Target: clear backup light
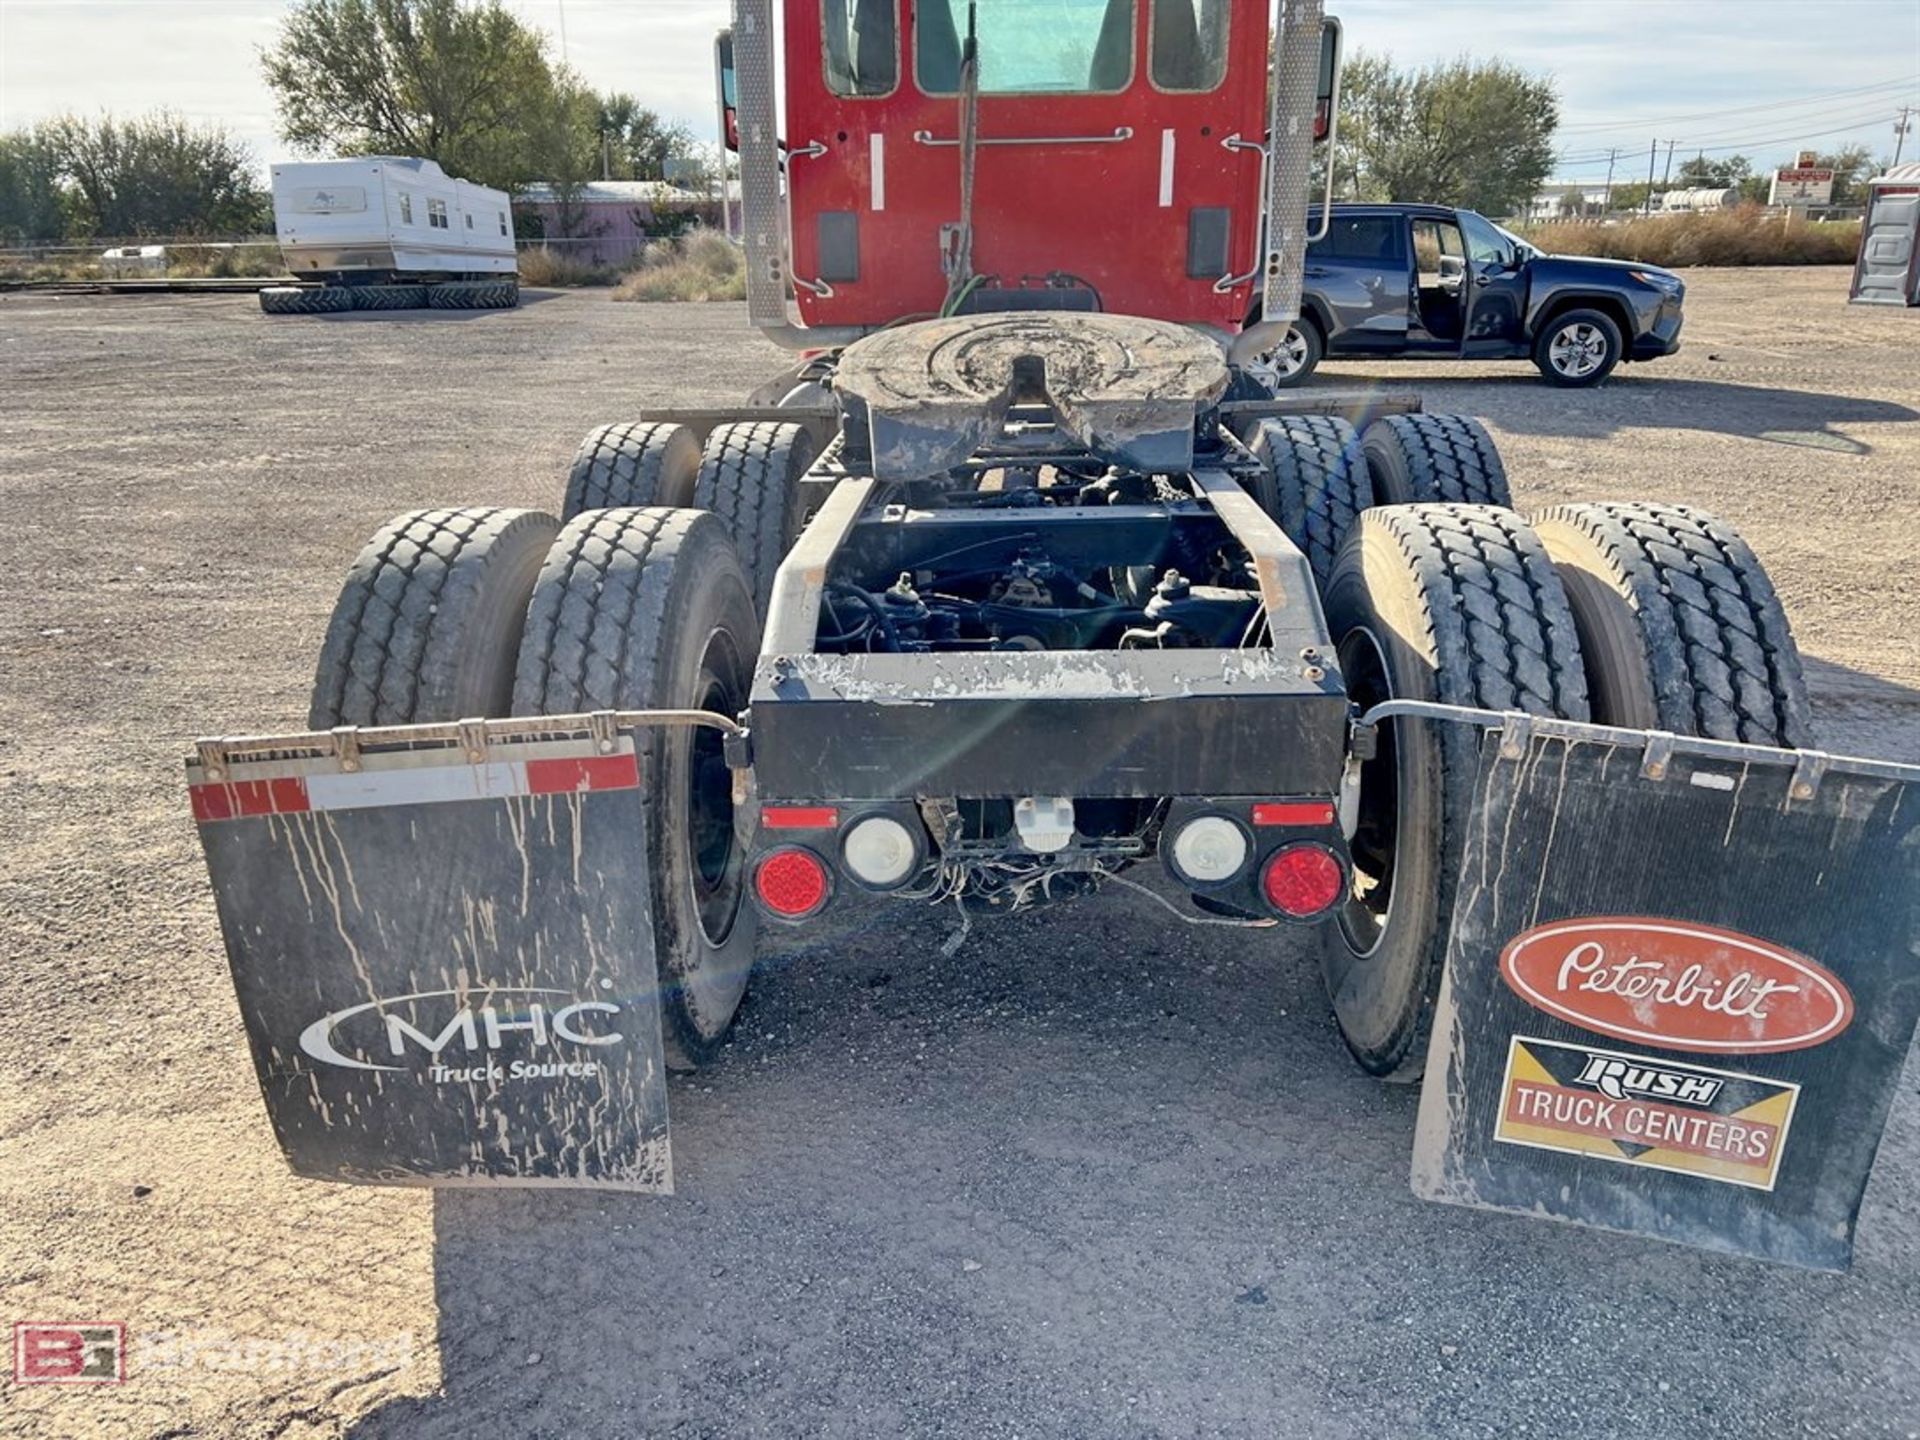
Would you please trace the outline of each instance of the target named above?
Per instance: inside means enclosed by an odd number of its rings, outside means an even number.
[[[871,816],[859,821],[848,829],[842,841],[842,860],[849,873],[862,884],[877,889],[886,889],[900,885],[910,877],[918,861],[918,846],[906,825],[890,816]]]
[[[1218,815],[1203,815],[1184,824],[1174,836],[1170,854],[1181,876],[1191,881],[1206,884],[1222,882],[1236,875],[1248,861],[1249,845],[1245,832],[1234,822]]]

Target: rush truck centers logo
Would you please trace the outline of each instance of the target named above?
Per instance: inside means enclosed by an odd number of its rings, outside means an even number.
[[[1533,1007],[1590,1031],[1661,1048],[1696,1052],[1759,1053],[1793,1050],[1825,1043],[1845,1030],[1853,1015],[1853,998],[1839,978],[1811,959],[1749,936],[1689,922],[1643,917],[1598,917],[1556,922],[1519,934],[1502,952],[1499,968],[1508,986]]]
[[[1653,1168],[1768,1191],[1772,1190],[1800,1088],[1793,1083],[1515,1035],[1510,1044],[1495,1138],[1501,1142]]]

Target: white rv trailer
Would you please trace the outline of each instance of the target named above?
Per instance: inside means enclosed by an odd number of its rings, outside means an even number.
[[[277,164],[271,168],[276,232],[288,269],[297,279],[320,281],[322,287],[276,287],[262,292],[262,306],[272,314],[371,308],[504,308],[517,304],[517,266],[509,198],[505,193],[448,176],[431,160],[384,156]]]

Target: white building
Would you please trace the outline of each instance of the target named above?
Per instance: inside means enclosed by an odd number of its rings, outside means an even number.
[[[1546,182],[1528,205],[1526,217],[1529,221],[1539,222],[1550,221],[1565,215],[1602,211],[1608,201],[1608,186],[1603,182],[1557,180]]]

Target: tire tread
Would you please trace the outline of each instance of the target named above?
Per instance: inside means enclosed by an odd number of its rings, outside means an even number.
[[[1369,424],[1361,440],[1371,467],[1374,492],[1382,503],[1432,503],[1513,506],[1510,484],[1493,438],[1476,418],[1449,414],[1419,413],[1383,416]],[[1390,448],[1402,458],[1405,477],[1403,481],[1386,453]]]
[[[1553,507],[1538,519],[1575,528],[1604,556],[1639,620],[1661,724],[1680,733],[1770,746],[1803,747],[1813,744],[1812,716],[1799,657],[1783,607],[1761,563],[1734,528],[1710,513],[1689,507],[1650,503],[1597,502]]]

